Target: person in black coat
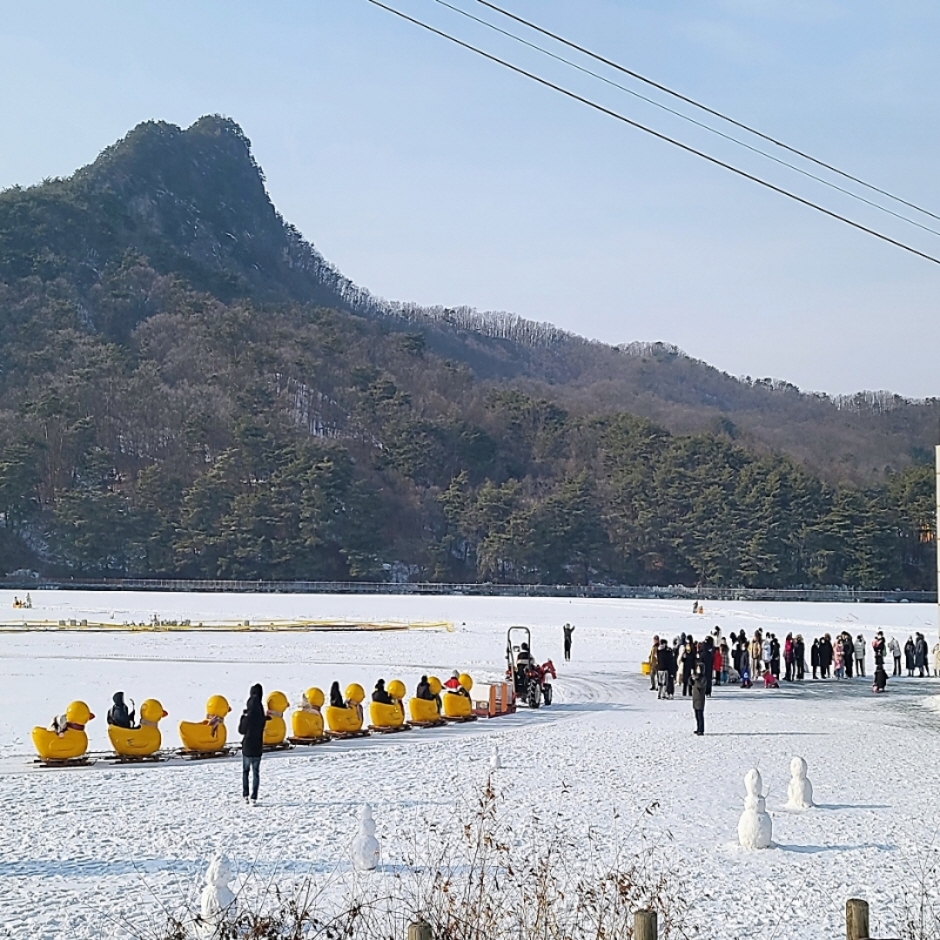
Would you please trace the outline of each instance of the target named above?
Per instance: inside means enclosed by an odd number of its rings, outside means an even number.
[[[374,690],[372,694],[372,701],[381,704],[389,705],[393,704],[391,697],[385,688],[385,680],[380,678],[377,682]]]
[[[706,686],[705,675],[697,669],[692,685],[692,707],[696,723],[696,729],[694,733],[699,736],[704,735],[704,715],[706,694]]]
[[[572,637],[575,627],[568,623],[563,625],[563,637],[564,657],[565,661],[569,661],[570,659]]]
[[[249,698],[240,720],[238,729],[242,737],[242,767],[243,799],[247,802],[249,798],[249,773],[251,773],[251,791],[250,796],[252,803],[257,803],[260,778],[260,764],[263,751],[263,737],[265,725],[268,719],[262,700],[263,691],[260,683],[251,686]]]
[[[915,665],[915,645],[912,637],[909,638],[904,647],[905,661],[908,677],[913,677]]]
[[[827,633],[820,641],[819,649],[820,663],[820,677],[825,679],[830,677],[830,671],[833,659],[834,652],[830,636]]]
[[[700,663],[705,686],[705,695],[710,697],[712,690],[712,683],[714,659],[714,648],[712,636],[708,635],[704,640],[701,647],[700,658]]]
[[[133,728],[134,724],[135,713],[133,710],[129,710],[124,701],[124,693],[120,691],[113,694],[113,705],[108,711],[106,718],[109,725],[129,729]]]
[[[805,643],[802,635],[797,635],[793,645],[794,659],[794,663],[796,670],[796,677],[797,681],[802,681],[805,676]]]
[[[345,701],[341,692],[338,681],[334,681],[331,686],[330,691],[330,706],[336,708],[345,708]]]
[[[434,700],[435,697],[431,691],[429,684],[428,678],[426,675],[422,675],[416,687],[415,694],[416,698],[424,700]]]
[[[817,637],[812,644],[810,658],[810,663],[812,671],[813,680],[817,678],[817,672],[820,667],[820,642]]]

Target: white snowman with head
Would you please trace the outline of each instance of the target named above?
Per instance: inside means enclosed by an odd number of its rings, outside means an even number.
[[[791,778],[788,788],[788,797],[787,808],[801,810],[813,807],[813,790],[811,782],[807,778],[807,763],[802,757],[794,757],[790,763]]]
[[[223,855],[217,855],[210,861],[205,877],[205,884],[200,897],[200,916],[197,934],[204,938],[212,938],[218,936],[220,927],[226,919],[234,915],[236,907],[236,898],[229,886],[234,877],[229,860]]]
[[[370,804],[364,804],[360,812],[358,833],[352,844],[352,859],[355,869],[362,871],[371,871],[377,867],[380,856],[380,845],[375,836],[376,825],[372,815],[372,810]]]
[[[769,847],[772,841],[772,819],[766,811],[765,797],[761,794],[762,778],[757,769],[753,767],[745,776],[744,781],[747,794],[745,798],[743,811],[738,824],[738,833],[739,843],[742,847],[750,849],[761,849]]]

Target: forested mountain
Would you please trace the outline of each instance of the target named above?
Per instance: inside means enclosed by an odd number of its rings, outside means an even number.
[[[64,574],[260,578],[383,578],[391,566],[416,578],[775,585],[837,582],[869,587],[933,587],[933,473],[929,461],[940,405],[875,394],[838,402],[779,383],[733,379],[662,344],[610,347],[510,316],[385,304],[342,277],[273,208],[243,132],[227,118],[205,117],[188,129],[146,122],[73,177],[0,194],[0,571],[26,566]]]

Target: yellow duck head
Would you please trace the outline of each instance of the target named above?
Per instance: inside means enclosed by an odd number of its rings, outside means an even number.
[[[314,708],[321,708],[325,701],[323,691],[317,687],[311,687],[304,693],[303,697],[306,704]]]
[[[400,700],[404,699],[406,692],[406,686],[399,680],[395,679],[388,683],[387,687],[387,691],[390,697],[394,699]]]
[[[169,715],[163,708],[161,703],[155,699],[147,699],[141,705],[139,711],[141,721],[151,723],[156,726],[160,719]]]
[[[362,703],[365,698],[365,692],[362,686],[357,683],[352,683],[345,689],[345,699],[357,705]]]
[[[471,691],[473,684],[472,678],[466,673],[461,673],[458,678],[458,681],[461,687],[468,693]]]
[[[441,694],[443,686],[439,678],[435,676],[430,676],[428,680],[428,684],[431,694],[436,696]]]
[[[267,696],[266,703],[267,711],[272,714],[278,713],[282,716],[289,706],[289,702],[285,694],[279,691],[273,691]]]
[[[83,727],[95,717],[86,704],[82,701],[73,701],[68,706],[65,713],[67,722],[71,725]]]
[[[206,707],[206,714],[207,718],[213,718],[224,719],[231,711],[231,707],[223,695],[213,695],[207,700]]]

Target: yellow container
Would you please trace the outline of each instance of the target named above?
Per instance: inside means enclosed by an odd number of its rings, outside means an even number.
[[[643,661],[641,664],[641,673],[644,675],[649,675],[651,671],[651,664],[647,661]]]

